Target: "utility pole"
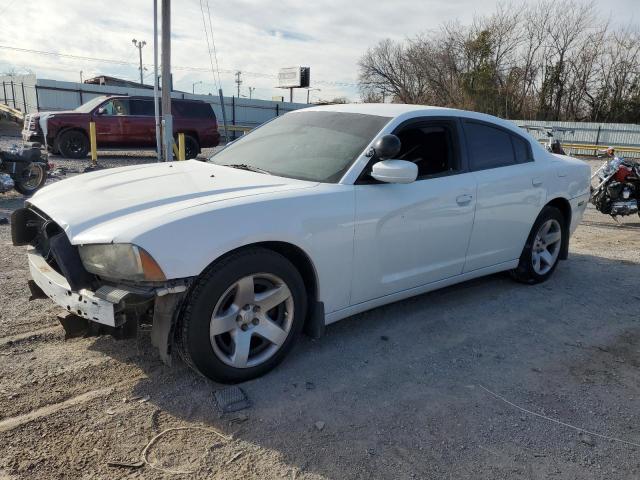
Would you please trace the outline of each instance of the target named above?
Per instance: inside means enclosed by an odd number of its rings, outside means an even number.
[[[173,161],[173,127],[171,109],[171,63],[170,16],[171,0],[162,0],[161,22],[162,28],[161,34],[162,40],[161,62],[162,64],[162,92],[163,142],[163,157],[165,161]]]
[[[135,38],[131,40],[133,44],[139,51],[139,60],[140,80],[140,84],[143,84],[143,74],[142,53],[142,48],[146,45],[146,41],[140,41],[138,42]]]
[[[192,94],[195,94],[195,86],[199,84],[201,84],[204,82],[202,81],[196,81],[198,82],[193,82],[192,85]]]
[[[83,72],[84,71],[80,70],[80,82],[82,85],[83,81]]]
[[[237,97],[240,98],[240,87],[242,83],[241,76],[241,71],[236,71],[235,75],[236,79],[235,82],[237,85]]]
[[[249,99],[252,99],[252,96],[254,89],[255,91],[255,87],[248,87],[249,93]]]
[[[161,127],[159,103],[159,87],[158,64],[158,0],[153,0],[153,16],[154,26],[153,30],[154,66],[154,113],[155,127],[156,149],[157,157],[158,161],[161,161],[163,157],[162,152]]]

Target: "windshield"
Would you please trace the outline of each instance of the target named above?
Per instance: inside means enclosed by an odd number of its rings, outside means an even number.
[[[82,105],[76,108],[74,111],[81,113],[90,113],[90,112],[107,98],[106,96],[100,96],[90,100]]]
[[[209,161],[219,165],[240,165],[257,170],[262,170],[275,175],[292,178],[322,182],[337,182],[375,136],[391,118],[385,117],[351,113],[310,111],[290,113],[271,121],[233,143],[213,156]]]

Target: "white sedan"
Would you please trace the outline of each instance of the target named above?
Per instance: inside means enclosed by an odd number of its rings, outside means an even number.
[[[62,307],[81,317],[116,328],[151,322],[153,342],[168,363],[174,349],[196,370],[217,381],[236,382],[262,375],[282,360],[303,330],[318,337],[326,325],[365,310],[470,279],[506,270],[518,281],[536,283],[548,279],[561,259],[567,258],[569,238],[583,215],[589,196],[589,166],[578,160],[549,153],[515,124],[487,115],[451,109],[391,104],[331,105],[295,111],[269,122],[226,147],[207,162],[191,161],[130,166],[80,175],[43,188],[12,216],[13,243],[27,246],[31,275],[38,288]]]

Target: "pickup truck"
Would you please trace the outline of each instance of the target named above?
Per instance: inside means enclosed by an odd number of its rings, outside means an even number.
[[[73,110],[42,112],[26,115],[22,134],[23,140],[30,142],[39,142],[45,144],[50,152],[70,158],[85,158],[90,150],[89,131],[89,122],[95,122],[97,145],[99,149],[131,149],[154,148],[156,144],[155,132],[154,106],[152,97],[130,96],[100,96],[89,101]],[[185,133],[185,151],[187,159],[195,158],[203,148],[215,147],[221,142],[216,117],[210,104],[199,100],[172,99],[173,126],[174,134]]]

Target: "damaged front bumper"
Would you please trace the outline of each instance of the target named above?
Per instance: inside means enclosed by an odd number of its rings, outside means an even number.
[[[35,248],[29,247],[27,253],[30,272],[33,281],[44,295],[69,312],[88,321],[114,328],[124,327],[125,323],[146,321],[152,323],[151,338],[153,345],[157,346],[161,359],[170,366],[173,341],[173,331],[184,297],[191,282],[190,278],[171,281],[158,285],[112,285],[104,284],[93,290],[84,288],[74,291],[65,277],[53,268]]]
[[[34,248],[29,248],[27,252],[31,277],[38,287],[50,298],[56,303],[74,314],[91,321],[103,324],[112,327],[118,327],[127,319],[120,316],[119,320],[116,312],[119,305],[129,292],[122,290],[114,292],[112,287],[102,287],[95,292],[85,289],[75,292],[71,288],[64,276],[54,270]]]

